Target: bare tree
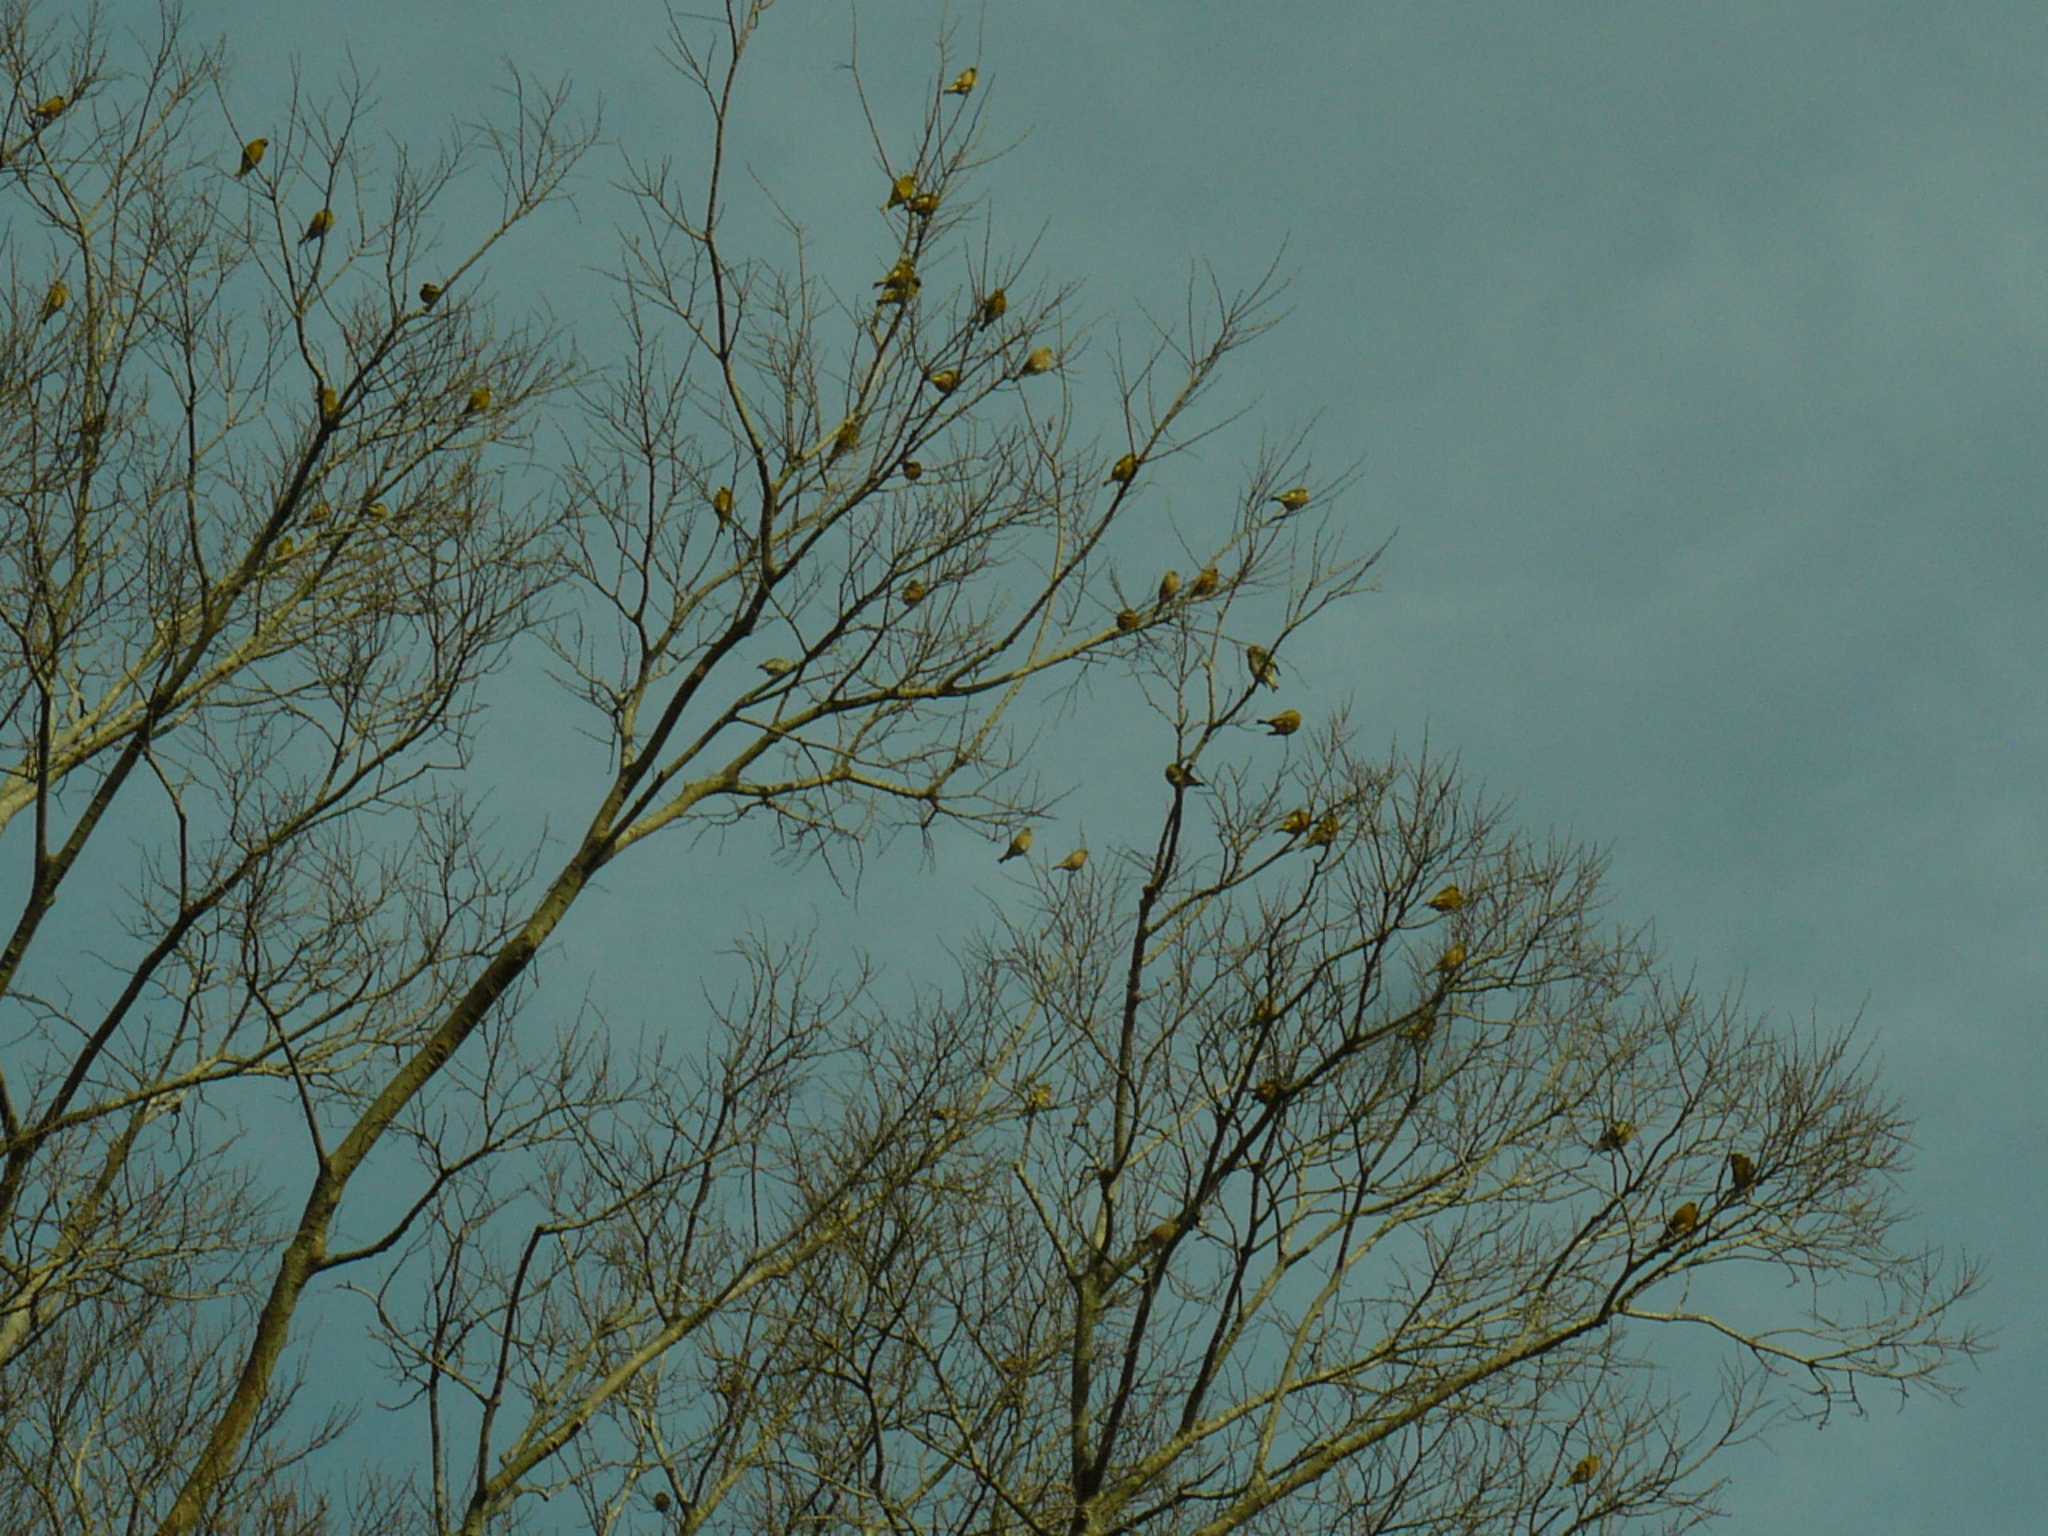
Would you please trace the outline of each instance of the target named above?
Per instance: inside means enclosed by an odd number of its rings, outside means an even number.
[[[554,331],[499,320],[488,258],[544,227],[599,130],[513,74],[501,124],[462,132],[430,164],[365,148],[366,83],[267,125],[238,120],[220,53],[186,47],[174,9],[139,70],[115,69],[102,17],[54,30],[17,0],[5,22],[14,301],[4,343],[7,776],[0,811],[28,868],[0,979],[15,1018],[1,1081],[0,1526],[101,1531],[514,1530],[567,1492],[592,1530],[1221,1531],[1311,1520],[1373,1530],[1580,1529],[1632,1515],[1682,1527],[1712,1512],[1711,1455],[1794,1407],[1824,1414],[1876,1382],[1949,1390],[1942,1364],[1982,1346],[1947,1317],[1977,1278],[1889,1244],[1905,1121],[1840,1036],[1792,1041],[1666,985],[1638,936],[1595,933],[1598,860],[1526,848],[1439,763],[1357,757],[1345,720],[1306,723],[1285,697],[1292,637],[1369,580],[1327,517],[1351,473],[1299,484],[1305,437],[1260,458],[1206,543],[1127,579],[1125,527],[1157,469],[1217,427],[1202,405],[1225,360],[1272,324],[1273,274],[1240,296],[1199,284],[1141,361],[1115,363],[1123,416],[1110,442],[1075,440],[1073,293],[983,249],[957,294],[923,275],[962,240],[982,167],[978,65],[942,48],[919,138],[899,147],[870,108],[888,255],[855,278],[815,272],[793,214],[788,270],[728,244],[732,112],[765,2],[670,26],[669,55],[713,128],[708,177],[630,162],[617,283],[626,352],[589,369]],[[507,1028],[596,877],[638,844],[768,821],[789,857],[848,872],[876,830],[976,827],[1028,869],[1038,896],[908,1016],[785,931],[734,936],[745,977],[699,1040],[622,1066],[604,1030],[579,1030],[534,1060]],[[461,794],[479,682],[521,638],[543,639],[612,756],[564,856],[493,861]],[[1172,730],[1150,831],[1092,851],[1032,841],[1053,799],[1012,712],[1093,678],[1139,693]],[[317,1280],[368,1299],[376,1342],[426,1445],[421,1466],[334,1474],[344,1412],[294,1442],[285,1356]],[[60,902],[115,802],[151,852],[100,1002],[41,974],[76,909]],[[233,1164],[232,1109],[279,1104],[297,1117],[307,1171],[282,1216]],[[1727,1343],[1725,1402],[1704,1425],[1655,1396],[1658,1345],[1682,1328]],[[418,1196],[367,1241],[339,1237],[373,1154],[412,1156]],[[502,213],[461,250],[441,250],[433,211],[479,156],[497,171]],[[1803,1317],[1723,1281],[1759,1259],[1806,1283]],[[573,405],[582,424],[548,473],[531,444]],[[403,853],[375,853],[369,827],[397,816]]]

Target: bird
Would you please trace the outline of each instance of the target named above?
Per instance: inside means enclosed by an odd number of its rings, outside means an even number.
[[[970,67],[960,73],[950,85],[944,89],[943,94],[965,97],[973,90],[978,80],[978,69]]]
[[[1005,288],[997,287],[985,297],[980,306],[979,313],[980,323],[984,326],[990,325],[1002,318],[1007,309],[1007,300]]]
[[[1299,835],[1309,830],[1313,823],[1312,814],[1305,806],[1289,812],[1279,823],[1279,830],[1291,837]]]
[[[423,282],[418,289],[418,297],[423,307],[430,308],[435,304],[445,291],[442,286],[429,282]]]
[[[907,284],[916,278],[914,263],[910,257],[906,256],[899,259],[873,287],[886,287]]]
[[[1455,882],[1447,885],[1424,904],[1441,913],[1453,913],[1462,909],[1466,904],[1466,899],[1459,886]]]
[[[900,597],[905,607],[915,607],[927,594],[927,587],[919,580],[912,578],[901,590]]]
[[[1687,1201],[1672,1212],[1666,1223],[1664,1237],[1666,1242],[1672,1242],[1693,1232],[1699,1224],[1699,1208],[1696,1202]]]
[[[1271,717],[1267,717],[1259,722],[1268,727],[1270,736],[1283,737],[1296,733],[1302,723],[1302,718],[1298,710],[1290,708],[1282,711]]]
[[[236,180],[246,176],[260,164],[268,147],[268,138],[258,137],[252,139],[245,144],[242,150],[239,169],[236,173]]]
[[[1325,815],[1305,842],[1305,846],[1327,848],[1333,845],[1342,828],[1341,819],[1333,812]]]
[[[829,458],[834,459],[857,448],[860,442],[861,430],[860,421],[855,417],[849,417],[835,432]]]
[[[1168,763],[1163,775],[1169,784],[1177,789],[1204,787],[1204,782],[1198,778],[1194,770],[1178,762]]]
[[[902,462],[901,468],[905,478],[914,482],[921,478],[924,472],[921,462],[914,459],[907,459]]]
[[[288,535],[280,538],[275,547],[275,556],[280,561],[291,559],[296,551],[295,541]]]
[[[780,678],[796,670],[797,663],[783,657],[773,657],[759,663],[759,669],[771,678]]]
[[[885,212],[894,207],[908,202],[916,193],[916,181],[914,175],[907,173],[893,178],[889,197],[883,208]]]
[[[1116,615],[1116,626],[1119,631],[1127,633],[1135,630],[1142,626],[1143,618],[1137,611],[1125,607]]]
[[[931,372],[926,375],[928,382],[942,394],[949,394],[958,387],[961,381],[961,374],[956,369],[943,369]]]
[[[1621,1119],[1609,1123],[1595,1143],[1591,1144],[1591,1150],[1609,1153],[1618,1152],[1632,1140],[1638,1131],[1633,1121]]]
[[[921,280],[912,276],[906,279],[884,283],[882,292],[877,299],[878,307],[891,304],[902,306],[921,291]]]
[[[41,312],[40,323],[45,323],[65,307],[70,297],[68,287],[62,280],[56,280],[51,286],[46,295]]]
[[[1268,650],[1256,645],[1247,647],[1247,664],[1255,683],[1277,691],[1279,675],[1277,662]]]
[[[1307,505],[1312,497],[1308,488],[1304,486],[1296,486],[1269,499],[1279,504],[1283,510],[1282,515],[1298,511]]]
[[[735,505],[733,492],[729,486],[720,486],[714,493],[710,503],[717,519],[721,524],[728,524],[732,521]]]
[[[1036,1112],[1052,1108],[1054,1101],[1053,1091],[1049,1085],[1042,1082],[1034,1082],[1028,1088],[1025,1098],[1025,1105],[1027,1112]]]
[[[1262,1104],[1269,1106],[1276,1104],[1284,1097],[1290,1085],[1284,1077],[1270,1077],[1261,1081],[1253,1090],[1253,1097]]]
[[[907,206],[911,213],[927,219],[935,214],[941,202],[941,193],[928,191],[920,193],[908,199]]]
[[[1033,834],[1032,829],[1026,828],[1014,835],[1005,853],[999,857],[998,863],[1006,862],[1011,859],[1026,856],[1032,844]]]
[[[325,501],[318,501],[307,514],[307,523],[315,525],[322,524],[328,520],[332,514],[331,504]]]
[[[652,1502],[657,1513],[666,1513],[672,1505],[669,1495],[665,1492],[657,1491],[653,1496]]]
[[[1088,850],[1084,847],[1077,848],[1052,867],[1057,871],[1071,873],[1077,872],[1084,867],[1088,858]]]
[[[1129,485],[1136,477],[1140,461],[1135,453],[1126,453],[1114,465],[1106,484]]]
[[[1169,569],[1162,577],[1158,591],[1158,606],[1163,607],[1170,603],[1178,594],[1181,588],[1181,578],[1177,570]]]
[[[1050,347],[1041,346],[1032,350],[1027,356],[1021,370],[1024,375],[1038,375],[1051,371],[1055,365],[1055,355]]]
[[[381,501],[375,501],[367,509],[367,513],[372,521],[381,523],[389,518],[390,512],[387,504]]]
[[[64,112],[68,104],[67,100],[63,95],[59,94],[47,98],[33,109],[33,115],[38,116],[46,122],[52,120]]]
[[[1756,1167],[1752,1159],[1740,1152],[1730,1152],[1728,1159],[1731,1184],[1735,1193],[1742,1194],[1754,1185],[1757,1179]]]
[[[1454,972],[1465,963],[1467,952],[1463,945],[1453,943],[1436,962],[1436,969],[1447,976]]]
[[[1566,1481],[1568,1486],[1582,1485],[1591,1481],[1598,1471],[1601,1459],[1596,1455],[1588,1455],[1577,1462],[1571,1469]]]
[[[303,244],[324,238],[334,225],[334,215],[330,209],[322,208],[312,216],[299,243]]]
[[[1213,594],[1220,586],[1220,574],[1217,567],[1210,566],[1202,569],[1190,587],[1189,592],[1191,599],[1200,599]]]
[[[487,385],[480,385],[472,390],[468,399],[466,413],[472,415],[488,411],[491,407],[493,400],[493,390]]]
[[[1151,1242],[1159,1246],[1164,1246],[1174,1241],[1181,1233],[1181,1222],[1177,1219],[1170,1219],[1155,1226],[1148,1235]]]
[[[325,420],[331,421],[339,414],[340,404],[337,393],[329,386],[321,385],[318,390],[318,405],[321,417]]]

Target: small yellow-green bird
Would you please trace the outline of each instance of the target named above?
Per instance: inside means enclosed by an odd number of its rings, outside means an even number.
[[[1180,574],[1175,570],[1169,569],[1162,578],[1158,590],[1158,605],[1162,607],[1170,603],[1180,592],[1182,584]]]
[[[424,308],[432,308],[445,291],[443,287],[430,282],[423,282],[418,289],[418,298]]]
[[[965,97],[973,90],[978,80],[978,69],[970,67],[960,73],[950,85],[944,89],[943,94]]]
[[[61,280],[56,280],[47,291],[41,311],[40,323],[46,323],[68,304],[69,296],[68,286]]]
[[[1220,574],[1217,567],[1211,566],[1202,569],[1188,591],[1192,600],[1207,597],[1217,591],[1220,584]]]
[[[1053,1108],[1054,1096],[1051,1087],[1043,1082],[1035,1082],[1029,1086],[1025,1098],[1025,1107],[1029,1113]]]
[[[1312,495],[1306,486],[1298,486],[1270,498],[1281,506],[1283,510],[1282,515],[1298,511],[1308,505]]]
[[[1198,778],[1194,770],[1178,762],[1168,764],[1164,772],[1164,776],[1169,784],[1177,789],[1205,787],[1204,782]]]
[[[951,394],[961,383],[961,374],[956,369],[943,369],[927,373],[927,381],[942,394]]]
[[[46,122],[52,120],[64,112],[68,104],[67,100],[63,95],[59,94],[47,98],[33,109],[33,115],[38,116]]]
[[[335,221],[334,215],[330,209],[322,208],[312,216],[299,243],[303,244],[324,238],[331,229]]]
[[[1637,1128],[1633,1122],[1625,1119],[1612,1121],[1605,1128],[1601,1136],[1592,1145],[1592,1150],[1610,1153],[1619,1152],[1636,1136]]]
[[[906,608],[914,607],[924,599],[928,590],[925,584],[914,578],[905,584],[900,593],[901,600]]]
[[[274,548],[275,556],[279,561],[288,560],[294,555],[296,548],[294,540],[288,535],[280,538]]]
[[[1466,904],[1466,899],[1459,886],[1455,882],[1447,885],[1426,902],[1427,906],[1441,913],[1453,913],[1462,909]]]
[[[924,472],[921,462],[914,459],[907,459],[902,462],[901,469],[903,474],[906,479],[914,482],[921,478]]]
[[[1309,830],[1313,823],[1312,814],[1305,806],[1289,812],[1279,824],[1279,830],[1291,837],[1299,835]]]
[[[921,280],[913,276],[909,279],[887,283],[877,299],[878,307],[892,304],[900,306],[905,305],[921,291]]]
[[[1077,872],[1084,867],[1088,858],[1088,851],[1085,847],[1076,849],[1053,866],[1054,870],[1067,873]]]
[[[771,678],[780,678],[796,670],[797,664],[787,658],[773,657],[759,663],[759,669]]]
[[[1263,685],[1277,692],[1280,672],[1276,659],[1263,647],[1252,645],[1247,647],[1247,664],[1255,683]]]
[[[331,504],[325,501],[319,501],[311,508],[306,519],[309,524],[318,525],[326,522],[332,515]]]
[[[340,407],[338,395],[330,386],[321,385],[318,391],[318,407],[323,420],[332,420],[338,415]]]
[[[1342,822],[1335,812],[1325,815],[1306,840],[1304,846],[1327,848],[1333,845],[1342,829]]]
[[[1280,1102],[1288,1091],[1290,1085],[1286,1078],[1279,1077],[1270,1077],[1261,1081],[1253,1090],[1253,1097],[1260,1103],[1269,1107]]]
[[[1757,1181],[1757,1171],[1754,1162],[1742,1152],[1730,1152],[1728,1160],[1732,1188],[1736,1194],[1746,1193]]]
[[[1690,1234],[1699,1226],[1699,1209],[1696,1202],[1687,1201],[1673,1211],[1667,1221],[1664,1235],[1667,1242],[1674,1241]]]
[[[1026,856],[1032,844],[1033,834],[1031,829],[1027,828],[1014,835],[1004,854],[999,857],[998,863],[1006,862],[1011,859]]]
[[[1138,629],[1143,623],[1143,618],[1137,611],[1125,607],[1116,615],[1116,626],[1119,631],[1127,633]]]
[[[997,287],[982,301],[979,311],[980,323],[984,326],[993,324],[1004,316],[1007,309],[1007,300],[1005,288]]]
[[[885,212],[910,200],[917,192],[914,174],[907,173],[893,178],[889,199],[882,208]]]
[[[1114,465],[1106,484],[1128,485],[1136,478],[1140,461],[1135,453],[1125,453]]]
[[[1568,1486],[1582,1485],[1591,1481],[1597,1473],[1601,1463],[1598,1455],[1588,1455],[1577,1462],[1571,1469],[1566,1481]]]
[[[493,392],[489,385],[481,385],[473,389],[468,399],[466,410],[469,415],[479,414],[489,410],[493,402]]]
[[[1021,370],[1023,374],[1033,376],[1043,374],[1052,370],[1055,365],[1055,355],[1050,347],[1042,346],[1032,350],[1027,356]]]
[[[715,516],[721,525],[732,522],[735,504],[733,490],[728,486],[720,486],[715,491],[711,501]]]
[[[1259,722],[1267,726],[1272,736],[1281,737],[1290,735],[1298,731],[1302,723],[1302,717],[1298,710],[1286,709],[1271,717],[1265,718]]]
[[[372,521],[380,523],[386,521],[390,515],[390,510],[384,501],[375,501],[367,509],[367,514]]]
[[[907,206],[910,212],[920,217],[928,219],[935,214],[941,204],[941,193],[928,191],[919,193],[907,200]]]
[[[908,284],[916,277],[915,267],[911,258],[906,256],[899,259],[873,286],[886,287]]]
[[[258,137],[247,142],[242,149],[240,165],[235,179],[245,177],[261,163],[268,146],[268,138]]]
[[[1436,969],[1446,975],[1453,973],[1465,963],[1467,953],[1464,945],[1455,943],[1445,951],[1436,964]]]
[[[1150,1241],[1155,1245],[1164,1246],[1171,1243],[1181,1234],[1182,1228],[1179,1219],[1171,1219],[1155,1226],[1148,1235]]]
[[[839,427],[835,433],[829,457],[834,459],[859,447],[861,434],[861,424],[858,418],[850,417]]]

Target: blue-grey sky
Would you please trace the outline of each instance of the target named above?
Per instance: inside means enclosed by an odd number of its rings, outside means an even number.
[[[1242,289],[1285,247],[1288,320],[1226,368],[1212,414],[1245,405],[1245,419],[1159,471],[1147,490],[1160,526],[1211,531],[1203,497],[1311,416],[1314,468],[1362,467],[1334,514],[1363,548],[1396,533],[1374,592],[1323,620],[1288,655],[1305,710],[1352,701],[1361,746],[1448,751],[1539,840],[1553,830],[1610,852],[1609,918],[1654,924],[1671,966],[1711,998],[1733,984],[1788,1027],[1863,1018],[1864,1037],[1918,1122],[1911,1236],[1983,1257],[1992,1285],[1970,1320],[2003,1332],[1955,1408],[1927,1397],[1727,1454],[1729,1529],[1757,1533],[2034,1529],[2048,1490],[2041,1454],[2043,1199],[2048,783],[2042,352],[2048,341],[2048,9],[2037,3],[1416,4],[1042,1],[955,12],[954,62],[979,61],[989,142],[1022,142],[980,174],[997,253],[1039,242],[1034,275],[1078,281],[1092,344],[1075,369],[1079,435],[1119,446],[1108,371],[1117,332],[1145,347],[1143,307],[1170,320],[1196,258]],[[234,114],[252,126],[281,111],[293,57],[317,96],[351,48],[383,102],[377,125],[408,140],[493,112],[496,56],[568,78],[635,150],[702,164],[704,114],[654,53],[647,5],[534,1],[275,9],[190,0],[194,28],[234,34]],[[741,913],[814,912],[836,959],[868,946],[896,972],[954,976],[945,952],[1022,893],[982,840],[947,828],[928,866],[911,838],[880,853],[851,904],[822,875],[687,843],[622,864],[556,939],[543,992],[567,1018],[590,985],[628,1033],[659,1016],[635,999],[693,996]],[[808,229],[811,261],[849,294],[879,248],[881,184],[846,69],[853,9],[789,2],[770,11],[740,96],[734,154]],[[510,849],[545,815],[580,827],[602,760],[562,717],[531,655],[493,685],[479,773]],[[552,210],[490,263],[503,314],[549,300],[602,362],[612,305],[577,269],[610,263],[615,150],[586,161],[576,215]],[[1119,818],[1156,814],[1165,730],[1144,717],[1111,742],[1054,735],[1046,778],[1090,777],[1057,822],[1107,840]],[[941,12],[907,0],[858,8],[862,72],[896,144],[913,143]],[[733,219],[770,261],[788,256],[751,181],[731,188]],[[676,867],[716,859],[717,897],[677,896]],[[494,765],[490,746],[518,742],[517,770]],[[1705,1399],[1710,1373],[1671,1387]]]

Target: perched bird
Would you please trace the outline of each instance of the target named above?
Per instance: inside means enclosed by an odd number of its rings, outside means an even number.
[[[1150,1241],[1155,1245],[1164,1246],[1171,1243],[1181,1234],[1182,1228],[1179,1219],[1170,1219],[1155,1226],[1148,1235]]]
[[[927,373],[927,381],[942,394],[951,394],[961,383],[961,374],[956,369],[943,369]]]
[[[1699,1225],[1699,1208],[1696,1202],[1687,1201],[1672,1212],[1666,1223],[1664,1235],[1666,1243],[1675,1241],[1692,1233]]]
[[[1085,847],[1076,849],[1052,867],[1057,871],[1071,873],[1081,870],[1087,862],[1088,851]]]
[[[473,389],[468,399],[466,412],[471,415],[483,413],[491,408],[494,394],[488,385],[481,385]]]
[[[331,421],[339,414],[340,406],[338,395],[331,387],[323,385],[318,390],[319,411],[323,420]]]
[[[1284,1077],[1270,1077],[1261,1081],[1253,1090],[1253,1096],[1259,1103],[1269,1106],[1276,1104],[1284,1097],[1290,1085]]]
[[[998,287],[985,297],[980,306],[979,313],[980,323],[984,326],[995,324],[1007,311],[1007,298],[1004,288]]]
[[[893,178],[889,199],[882,208],[885,212],[892,208],[908,202],[917,193],[915,176],[907,173]]]
[[[1466,899],[1459,886],[1455,882],[1446,886],[1426,902],[1427,906],[1441,913],[1453,913],[1462,909],[1466,904]]]
[[[1164,777],[1169,784],[1177,789],[1204,787],[1204,782],[1198,778],[1194,770],[1178,762],[1168,764],[1164,772]]]
[[[900,597],[905,607],[915,607],[927,594],[927,588],[924,583],[914,578],[901,589]]]
[[[1247,664],[1255,683],[1277,691],[1280,669],[1269,651],[1257,645],[1247,647]]]
[[[372,521],[381,523],[387,520],[391,514],[387,504],[381,501],[375,501],[367,509],[367,514]]]
[[[798,664],[786,658],[774,657],[759,663],[759,669],[771,678],[780,678],[796,670]]]
[[[1727,1158],[1732,1188],[1739,1195],[1747,1192],[1757,1181],[1756,1166],[1750,1158],[1741,1152],[1731,1152]]]
[[[906,479],[914,482],[921,478],[924,472],[921,462],[914,459],[907,459],[902,462],[901,468],[903,474]]]
[[[1568,1486],[1582,1485],[1591,1481],[1598,1471],[1601,1459],[1596,1455],[1588,1455],[1577,1462],[1571,1469],[1566,1481]]]
[[[236,175],[237,180],[251,173],[261,162],[268,147],[268,138],[258,137],[247,142],[242,149],[240,165]]]
[[[1220,584],[1220,574],[1217,567],[1211,566],[1202,569],[1188,591],[1192,600],[1207,597],[1217,591]]]
[[[712,508],[717,519],[722,525],[730,524],[733,518],[735,504],[733,491],[727,486],[720,486],[715,491],[711,501]]]
[[[1128,485],[1136,478],[1140,461],[1134,453],[1126,453],[1116,462],[1111,471],[1109,479],[1105,484]]]
[[[1031,829],[1027,828],[1017,833],[1012,839],[1005,853],[999,857],[998,863],[1006,862],[1011,859],[1026,856],[1032,844],[1033,836]]]
[[[331,504],[325,501],[318,501],[307,514],[307,523],[315,525],[325,523],[332,516],[332,509]]]
[[[1126,608],[1119,611],[1116,617],[1116,627],[1121,632],[1132,632],[1143,625],[1143,617],[1133,609]]]
[[[423,282],[418,289],[418,297],[423,307],[430,308],[435,304],[445,291],[443,287],[430,282]]]
[[[950,85],[942,93],[949,95],[966,96],[973,90],[978,80],[978,72],[976,68],[970,67],[960,73]]]
[[[1279,830],[1291,837],[1299,835],[1309,830],[1313,823],[1312,814],[1305,806],[1289,812],[1279,824]]]
[[[68,104],[67,100],[62,94],[49,97],[32,109],[32,113],[46,122],[52,120],[64,112]]]
[[[1054,1095],[1049,1085],[1042,1082],[1033,1082],[1029,1087],[1025,1096],[1025,1105],[1027,1112],[1036,1112],[1052,1108],[1054,1103]]]
[[[927,219],[935,214],[941,202],[941,193],[928,191],[919,193],[907,200],[907,207],[911,213]]]
[[[68,286],[61,280],[56,280],[51,286],[46,295],[41,312],[40,323],[46,323],[67,305],[70,296]]]
[[[850,417],[836,430],[828,457],[833,460],[857,448],[860,444],[861,424],[858,418]]]
[[[666,1513],[671,1506],[671,1499],[666,1492],[658,1491],[653,1495],[652,1502],[657,1513]]]
[[[1295,733],[1303,723],[1299,711],[1290,708],[1282,711],[1271,717],[1267,717],[1260,722],[1268,727],[1270,736],[1284,737]]]
[[[1308,488],[1299,486],[1269,498],[1280,505],[1283,510],[1282,515],[1298,511],[1307,505],[1312,497]]]
[[[287,535],[280,538],[275,546],[275,556],[277,560],[282,561],[290,559],[296,552],[295,541]]]
[[[1463,965],[1467,957],[1467,952],[1463,944],[1454,944],[1445,951],[1436,964],[1436,969],[1445,975],[1449,975]]]
[[[1325,815],[1307,839],[1304,846],[1327,848],[1333,845],[1342,829],[1342,822],[1334,811]]]
[[[1051,371],[1055,365],[1055,355],[1050,347],[1042,346],[1031,351],[1027,356],[1020,371],[1026,375],[1038,375]]]
[[[906,256],[899,259],[873,287],[887,287],[907,284],[916,278],[915,266],[910,257]]]
[[[324,238],[334,225],[334,215],[330,209],[322,208],[312,216],[299,243],[303,244]]]
[[[1591,1144],[1591,1150],[1609,1153],[1619,1152],[1636,1136],[1637,1128],[1633,1122],[1624,1119],[1610,1122],[1595,1143]]]
[[[882,292],[877,299],[878,307],[892,304],[902,306],[921,291],[921,280],[913,276],[907,279],[884,283]]]
[[[1163,607],[1170,603],[1178,594],[1181,588],[1181,577],[1176,570],[1169,569],[1162,577],[1158,591],[1158,606]]]

